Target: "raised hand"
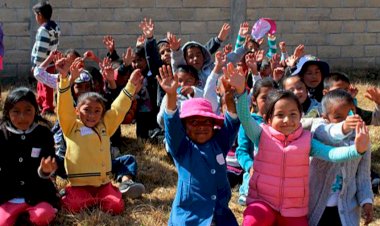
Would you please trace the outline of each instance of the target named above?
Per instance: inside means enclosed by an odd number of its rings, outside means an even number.
[[[143,35],[148,39],[151,39],[154,35],[154,24],[151,18],[148,21],[147,18],[144,18],[144,20],[140,22],[139,26],[142,31]]]
[[[358,123],[363,123],[363,122],[360,116],[356,114],[355,115],[351,115],[347,116],[345,121],[344,122],[342,126],[343,133],[346,134],[347,134],[355,129]]]
[[[215,64],[214,71],[217,73],[219,73],[221,70],[224,65],[225,67],[226,61],[227,63],[226,55],[220,51],[217,51],[215,55]]]
[[[111,53],[115,51],[115,42],[112,36],[108,35],[109,36],[104,36],[103,41],[103,42],[107,49],[109,53]]]
[[[46,174],[50,174],[56,171],[58,167],[54,157],[50,157],[50,156],[46,158],[42,157],[40,164],[40,168],[43,173]]]
[[[181,95],[182,95],[186,97],[190,96],[193,97],[194,95],[194,89],[190,86],[183,86],[180,91]]]
[[[226,40],[231,29],[230,25],[228,23],[224,23],[222,26],[220,31],[217,37],[218,37],[219,40],[223,42]]]
[[[112,60],[110,58],[106,57],[105,57],[101,63],[99,63],[99,67],[101,70],[101,71],[103,78],[109,82],[110,81],[114,81],[114,69],[112,67]]]
[[[128,81],[128,82],[133,84],[136,88],[135,89],[135,94],[139,92],[141,90],[144,77],[143,76],[140,69],[135,69],[132,73]]]
[[[358,88],[351,84],[350,85],[348,89],[348,93],[354,98],[355,98],[359,91]]]
[[[287,52],[286,47],[286,43],[284,41],[280,41],[282,42],[279,42],[279,46],[281,53],[286,53]]]
[[[132,64],[132,63],[134,56],[133,51],[131,47],[128,47],[126,51],[123,55],[122,57],[124,66],[126,66],[126,67]]]
[[[367,203],[363,205],[362,210],[362,215],[364,219],[364,225],[368,225],[373,221],[374,215],[373,205],[371,203]]]
[[[84,56],[84,59],[88,58],[89,59],[96,61],[97,57],[96,56],[92,50],[89,50],[85,52],[83,56]]]
[[[365,97],[367,98],[374,102],[378,105],[380,105],[380,89],[375,87],[370,87],[366,90]]]
[[[169,95],[176,95],[176,93],[178,86],[178,78],[175,74],[174,76],[171,68],[170,65],[164,65],[158,69],[160,74],[159,76],[157,75],[156,77],[159,83],[159,84],[165,92]]]
[[[234,68],[233,64],[231,63],[230,63],[226,65],[228,66],[223,68],[224,78],[224,80],[236,90],[238,94],[240,94],[244,93],[245,89],[246,78],[242,68],[238,69]]]
[[[173,34],[169,32],[167,32],[167,40],[169,44],[170,49],[173,51],[175,51],[179,50],[179,49],[181,45],[181,39],[177,39],[177,37]]]
[[[273,79],[273,80],[277,82],[281,80],[284,75],[285,71],[283,67],[278,67],[274,68],[272,75]]]
[[[77,57],[71,65],[70,68],[70,81],[73,82],[80,76],[80,74],[84,69],[84,62],[83,58]]]
[[[245,62],[247,66],[255,76],[256,75],[258,74],[257,69],[257,64],[256,60],[255,53],[251,52],[245,55]]]
[[[289,57],[285,59],[285,62],[287,66],[292,67],[296,64],[297,58],[293,55],[289,56]]]
[[[304,55],[304,46],[305,45],[301,44],[297,46],[294,51],[293,55],[295,59],[295,61],[296,61]]]
[[[244,22],[240,24],[239,33],[238,32],[239,36],[243,37],[247,37],[246,36],[249,32],[249,24],[248,22]]]
[[[223,49],[224,54],[226,55],[230,53],[231,51],[232,53],[232,44],[228,43],[230,44],[225,45]]]
[[[355,145],[357,152],[362,153],[366,152],[369,148],[370,144],[370,140],[368,127],[363,123],[365,122],[361,122],[356,125],[356,130]]]
[[[140,37],[139,35],[136,41],[136,47],[144,46],[145,40],[145,36],[144,35],[140,35]]]
[[[58,71],[61,77],[62,78],[66,78],[68,75],[69,70],[70,66],[67,59],[62,56],[56,56],[54,61],[55,63],[55,67],[57,71]]]

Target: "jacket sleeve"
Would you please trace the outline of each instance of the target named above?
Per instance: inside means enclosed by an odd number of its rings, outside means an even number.
[[[159,69],[163,64],[160,57],[157,47],[157,44],[155,39],[153,37],[152,39],[148,39],[145,43],[145,50],[146,58],[148,65],[149,69],[151,72],[153,76],[155,76],[159,74]]]
[[[177,107],[177,110],[173,113],[168,113],[166,107],[165,108],[164,113],[165,135],[166,142],[169,153],[171,153],[173,157],[174,158],[178,158],[181,154],[183,152],[188,151],[182,148],[180,148],[181,144],[186,137],[185,129],[184,129],[181,121],[179,117],[179,112]]]
[[[48,73],[45,69],[38,66],[34,68],[33,74],[36,79],[40,82],[46,85],[55,90],[57,87],[57,82],[58,74],[54,74]]]
[[[129,110],[131,106],[132,102],[132,99],[135,92],[135,87],[132,83],[128,82],[127,84],[120,93],[119,95],[113,102],[110,109],[105,113],[104,118],[104,123],[106,127],[107,134],[111,137],[116,130],[123,120],[126,114]]]
[[[185,65],[186,63],[185,61],[183,52],[181,48],[180,49],[176,51],[172,51],[171,54],[171,63],[173,74],[176,71],[179,65]]]
[[[50,42],[50,39],[48,31],[44,28],[40,27],[37,32],[36,36],[36,40],[34,46],[32,54],[32,64],[34,65],[38,65],[42,63],[46,58],[48,54]]]
[[[219,37],[215,37],[211,38],[205,45],[205,48],[209,51],[211,55],[215,53],[220,47],[222,42],[217,38]]]
[[[311,147],[310,156],[316,157],[323,160],[333,162],[342,162],[347,161],[351,159],[359,158],[362,155],[358,153],[354,145],[353,145],[346,147],[347,146],[339,147],[333,147],[325,144],[315,139],[312,139],[311,143]]]
[[[357,190],[356,195],[358,202],[361,206],[366,203],[373,203],[373,194],[372,189],[370,172],[371,160],[371,151],[367,151],[363,156],[358,166],[357,172],[356,175],[356,184]]]
[[[331,143],[338,143],[347,137],[353,132],[351,131],[350,133],[346,134],[343,133],[343,123],[346,121],[343,121],[339,123],[333,123],[325,124],[327,123],[322,123],[316,127],[315,131],[312,131],[314,135],[313,137],[323,142],[324,141],[328,140],[330,144]]]
[[[208,100],[209,100],[212,106],[212,109],[214,113],[217,113],[219,107],[218,96],[216,92],[218,77],[219,79],[219,75],[213,72],[211,72],[211,73],[207,78],[206,83],[204,88],[203,97]]]
[[[231,148],[236,139],[240,123],[239,119],[235,116],[235,118],[232,118],[229,113],[228,111],[225,115],[224,124],[219,132],[217,132],[216,136],[215,134],[217,142],[220,146],[224,154],[225,157]]]
[[[246,135],[244,130],[242,126],[240,126],[238,134],[238,146],[235,153],[237,160],[242,168],[245,170],[243,171],[249,172],[249,171],[253,164],[254,159],[253,158],[253,153],[251,153],[253,149],[253,145],[252,143]]]
[[[261,135],[262,129],[258,124],[251,116],[248,106],[247,95],[245,91],[239,98],[238,96],[237,105],[237,113],[245,132],[248,138],[254,143],[258,144]]]
[[[57,95],[57,114],[59,123],[62,129],[63,135],[67,136],[71,133],[77,122],[76,121],[76,115],[72,97],[71,92],[71,88],[69,78],[63,78],[65,79],[60,79]]]
[[[245,37],[243,37],[239,35],[238,34],[237,39],[235,45],[234,51],[236,52],[236,50],[242,46],[243,46],[243,45],[245,41]]]

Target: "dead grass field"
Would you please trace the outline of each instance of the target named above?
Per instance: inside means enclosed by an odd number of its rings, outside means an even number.
[[[102,225],[106,226],[110,225],[114,226],[123,225],[139,225],[154,226],[167,225],[172,201],[175,195],[177,178],[176,169],[167,156],[165,151],[163,145],[156,145],[144,142],[136,139],[134,131],[134,125],[122,127],[123,144],[122,153],[126,153],[135,155],[139,166],[138,173],[138,181],[143,183],[147,189],[147,193],[140,199],[135,200],[125,199],[125,211],[120,216],[114,216],[101,212],[96,208],[84,211],[79,214],[73,215],[69,213],[61,211],[55,221],[52,225],[78,225],[83,226]],[[372,150],[373,154],[372,161],[373,167],[380,173],[380,129],[371,127]],[[359,101],[359,105],[365,109],[374,109],[374,104],[363,98],[364,91],[367,84],[359,81],[357,85],[360,91],[358,97]],[[233,196],[230,202],[230,206],[241,224],[242,219],[242,213],[245,209],[237,204],[237,189],[233,189]],[[376,196],[375,203],[375,221],[370,225],[380,225],[380,198]],[[65,181],[60,181],[60,186],[64,185]],[[5,94],[3,92],[3,99]]]

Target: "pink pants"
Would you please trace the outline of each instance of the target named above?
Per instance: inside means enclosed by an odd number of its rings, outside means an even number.
[[[41,109],[41,113],[45,113],[47,111],[54,112],[54,90],[50,87],[38,81],[37,84],[37,102],[39,106]],[[50,67],[45,70],[50,73],[54,73],[55,71],[55,67]]]
[[[31,206],[26,203],[17,204],[8,202],[0,205],[0,226],[11,226],[15,224],[20,214],[27,212],[29,215],[29,221],[34,225],[48,225],[55,217],[57,210],[47,202],[41,202],[34,206]]]
[[[308,226],[307,216],[299,217],[285,217],[280,215],[280,213],[272,209],[269,205],[264,202],[257,201],[248,205],[243,214],[243,226],[270,226],[274,225],[283,226]]]
[[[82,209],[90,207],[99,204],[101,210],[105,212],[109,212],[113,214],[120,214],[124,209],[124,203],[121,192],[115,187],[110,183],[98,187],[90,186],[84,186],[66,187],[66,195],[62,199],[63,207],[74,213],[81,211]]]

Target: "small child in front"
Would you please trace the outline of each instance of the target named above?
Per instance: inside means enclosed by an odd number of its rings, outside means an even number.
[[[302,113],[302,107],[295,95],[288,91],[273,91],[267,96],[264,116],[265,124],[260,125],[250,116],[245,89],[245,77],[233,74],[228,81],[236,90],[239,95],[237,103],[237,110],[239,118],[247,135],[254,143],[258,143],[258,149],[255,153],[253,167],[254,172],[250,180],[247,201],[247,207],[244,213],[243,225],[291,225],[304,226],[308,225],[309,175],[309,157],[313,156],[324,160],[337,162],[360,157],[369,147],[369,137],[368,130],[362,122],[355,127],[357,132],[354,145],[347,147],[331,147],[313,139],[310,132],[303,130],[300,121]]]
[[[105,104],[105,100],[100,94],[93,92],[87,92],[80,95],[77,101],[76,109],[74,108],[73,99],[71,95],[70,79],[74,80],[80,73],[73,70],[71,74],[74,78],[68,78],[68,65],[65,64],[65,57],[56,62],[56,67],[60,74],[60,79],[58,89],[58,118],[67,146],[64,162],[68,178],[70,183],[66,190],[66,194],[62,199],[63,207],[72,212],[78,212],[84,208],[99,204],[102,211],[119,214],[124,210],[124,204],[121,192],[111,184],[111,165],[110,138],[124,118],[131,105],[133,95],[141,84],[142,78],[140,70],[135,70],[132,74],[126,86],[112,104],[110,109],[106,111]],[[81,61],[76,61],[71,67],[76,68],[80,70]]]
[[[169,66],[160,68],[160,76],[156,76],[160,85],[166,93],[167,97],[167,103],[164,115],[165,131],[165,136],[169,152],[172,156],[178,172],[177,192],[173,204],[168,225],[185,225],[204,226],[217,225],[234,226],[238,224],[234,215],[228,206],[229,201],[231,197],[231,191],[226,172],[226,164],[225,159],[227,154],[236,138],[240,123],[237,117],[233,99],[227,103],[228,112],[226,113],[224,118],[215,114],[212,110],[211,103],[207,100],[203,98],[194,98],[184,101],[182,105],[181,112],[178,111],[176,102],[177,98],[178,79],[177,75],[173,75]],[[227,95],[232,95],[231,90],[227,88]],[[221,129],[214,129],[218,127]]]

